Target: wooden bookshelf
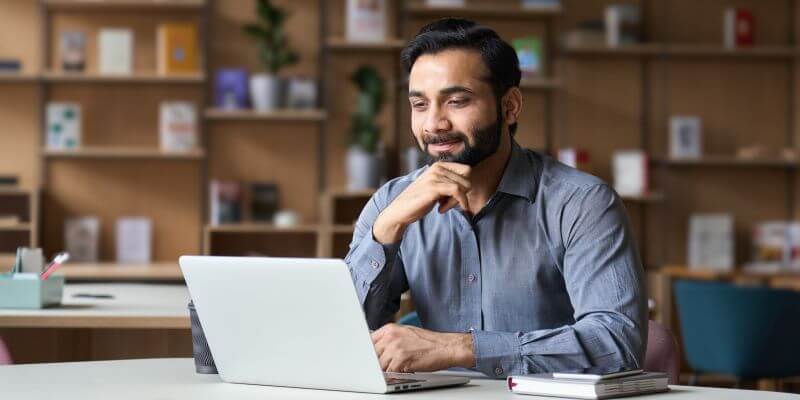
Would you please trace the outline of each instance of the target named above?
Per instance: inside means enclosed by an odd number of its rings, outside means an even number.
[[[621,196],[621,199],[626,202],[635,203],[647,204],[648,203],[657,203],[663,201],[664,197],[663,193],[657,192],[653,192],[640,196]]]
[[[387,51],[398,52],[408,43],[401,39],[390,39],[379,42],[362,42],[350,41],[341,37],[336,37],[334,38],[329,38],[326,43],[327,48],[334,51]]]
[[[205,110],[205,118],[209,120],[218,121],[274,121],[297,122],[317,122],[325,120],[327,113],[322,109],[296,110],[288,109],[276,111],[264,112],[253,110],[228,110],[213,108]]]
[[[42,0],[42,3],[47,7],[54,10],[114,10],[118,9],[127,10],[131,9],[136,10],[167,9],[193,9],[198,10],[203,8],[206,4],[206,0]]]
[[[0,72],[0,83],[8,84],[9,83],[39,83],[39,75],[32,73]]]
[[[68,263],[59,269],[59,273],[64,274],[68,281],[183,281],[183,276],[177,263],[171,262],[158,262],[146,264],[122,264],[107,262],[105,263]]]
[[[171,75],[163,75],[155,73],[144,72],[140,72],[130,75],[119,75],[92,73],[75,73],[56,71],[45,71],[42,76],[43,81],[51,83],[99,83],[156,84],[200,84],[205,82],[205,77],[202,73],[193,74]]]
[[[790,46],[758,46],[742,48],[729,49],[719,45],[692,44],[642,43],[623,45],[617,47],[599,46],[568,46],[563,49],[564,54],[578,56],[625,56],[648,57],[689,58],[726,58],[781,59],[791,60],[800,56],[800,49]]]
[[[644,57],[661,55],[665,53],[665,48],[662,44],[648,43],[636,44],[624,45],[616,47],[585,45],[587,46],[568,46],[563,48],[562,51],[565,55],[572,56],[614,56],[637,57]]]
[[[463,7],[428,6],[423,3],[412,3],[407,6],[407,10],[413,17],[431,17],[454,16],[477,18],[520,19],[548,18],[558,16],[562,14],[562,8],[558,7],[527,8],[516,4],[481,4],[467,5]]]
[[[277,226],[270,223],[242,223],[238,224],[223,224],[215,226],[207,226],[206,231],[210,233],[248,233],[281,234],[300,234],[317,233],[320,228],[318,225],[310,225],[306,224],[302,225],[286,227]]]
[[[0,232],[24,232],[32,230],[32,225],[29,223],[19,223],[17,224],[12,224],[8,225],[0,224]]]
[[[200,149],[182,152],[174,151],[166,151],[158,149],[141,148],[109,147],[83,147],[75,150],[55,150],[47,149],[43,150],[44,156],[48,158],[83,159],[147,159],[170,160],[202,160],[205,156],[205,152]]]
[[[552,78],[523,78],[520,84],[520,88],[524,90],[543,90],[547,91],[552,90],[556,90],[562,88],[562,83],[560,80]]]
[[[705,156],[698,159],[654,158],[653,163],[677,167],[745,167],[768,168],[796,168],[800,166],[800,162],[793,160],[780,159],[758,158],[744,158],[733,156]]]

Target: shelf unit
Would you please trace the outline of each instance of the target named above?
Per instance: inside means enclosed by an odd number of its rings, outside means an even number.
[[[39,200],[40,196],[38,190],[29,190],[18,188],[8,188],[0,187],[0,217],[16,217],[17,222],[9,224],[0,224],[0,271],[4,270],[9,262],[13,263],[17,247],[38,247]]]

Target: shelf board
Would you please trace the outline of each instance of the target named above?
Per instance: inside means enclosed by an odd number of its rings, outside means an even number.
[[[347,38],[337,37],[327,39],[326,43],[326,47],[332,50],[345,51],[398,51],[405,47],[407,43],[406,41],[399,39],[389,39],[378,42],[363,42],[347,40]]]
[[[73,10],[96,9],[106,10],[111,9],[202,9],[206,4],[205,0],[43,0],[44,5],[51,9],[62,10]]]
[[[558,79],[548,78],[523,78],[520,84],[520,89],[539,90],[554,90],[558,89],[562,87],[562,83]]]
[[[47,149],[43,150],[43,154],[49,158],[90,159],[153,159],[176,160],[202,160],[205,156],[204,151],[199,149],[185,152],[173,152],[165,151],[155,148],[136,148],[132,147],[128,148],[122,147],[85,147],[74,150],[53,150]]]
[[[17,223],[19,224],[4,225],[0,224],[0,232],[21,232],[29,231],[33,228],[30,223]]]
[[[331,226],[331,230],[332,232],[338,234],[353,234],[355,229],[355,225],[349,224],[339,224]]]
[[[308,121],[313,122],[324,121],[328,115],[324,110],[318,109],[312,109],[306,110],[300,109],[296,110],[290,109],[280,110],[268,112],[263,112],[252,110],[227,110],[215,108],[211,108],[205,110],[205,118],[209,120],[226,121],[294,121],[303,122]]]
[[[148,72],[142,73],[138,72],[131,75],[120,75],[93,73],[86,73],[55,71],[45,71],[41,77],[45,82],[56,83],[134,83],[139,84],[143,83],[164,84],[197,84],[205,82],[205,75],[201,73],[191,74],[185,74],[163,75],[152,72]]]
[[[746,48],[729,49],[722,46],[702,44],[678,44],[656,43],[640,43],[642,44],[623,45],[618,47],[598,46],[569,46],[562,49],[567,55],[584,56],[635,56],[642,57],[657,56],[670,58],[729,57],[752,58],[779,58],[792,59],[800,56],[800,52],[797,48],[789,46],[757,46]]]
[[[371,197],[375,193],[375,189],[362,190],[356,191],[352,191],[345,189],[333,189],[327,191],[326,195],[333,198],[358,198]]]
[[[663,201],[664,198],[663,193],[657,192],[653,192],[640,196],[621,196],[622,200],[627,202],[644,203],[654,203],[658,202]]]
[[[0,72],[0,83],[37,83],[39,80],[39,75],[30,73],[20,72]]]
[[[678,167],[682,166],[691,167],[700,167],[704,166],[711,167],[760,167],[783,168],[795,168],[799,166],[798,161],[794,160],[757,158],[749,159],[732,156],[705,156],[698,159],[679,159],[673,158],[653,159],[654,163]]]
[[[319,225],[311,224],[307,224],[290,227],[280,227],[267,223],[240,223],[238,224],[223,224],[215,226],[208,225],[205,228],[208,233],[264,233],[287,234],[299,234],[318,233],[320,229]]]
[[[447,6],[438,7],[425,5],[424,3],[417,3],[407,5],[407,11],[413,16],[425,17],[444,16],[442,15],[481,18],[525,19],[546,18],[555,17],[562,13],[562,7],[543,7],[539,8],[533,7],[514,6],[478,5],[470,5],[461,7]]]
[[[67,280],[94,281],[98,280],[107,281],[183,281],[183,276],[177,263],[171,262],[155,262],[148,264],[89,263],[68,263],[59,269],[58,273],[64,274]]]

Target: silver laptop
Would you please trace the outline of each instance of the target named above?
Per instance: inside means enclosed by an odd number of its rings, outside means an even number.
[[[326,259],[182,256],[179,262],[221,379],[226,382],[375,393],[385,393],[464,384],[470,380],[460,376],[444,376],[429,374],[399,374],[382,372],[359,301],[346,264],[342,260]]]

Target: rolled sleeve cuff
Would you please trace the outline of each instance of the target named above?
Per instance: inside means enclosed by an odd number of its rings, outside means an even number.
[[[358,279],[359,284],[367,289],[383,270],[387,263],[393,261],[399,251],[400,243],[384,245],[376,241],[373,236],[371,232],[366,235],[356,251],[356,253],[353,258],[356,262],[351,265],[351,269],[355,269],[355,273]]]
[[[522,362],[521,355],[521,346],[518,334],[510,332],[496,332],[472,330],[473,346],[473,350],[476,362],[475,368],[486,375],[493,378],[504,378],[509,375],[517,373]]]

